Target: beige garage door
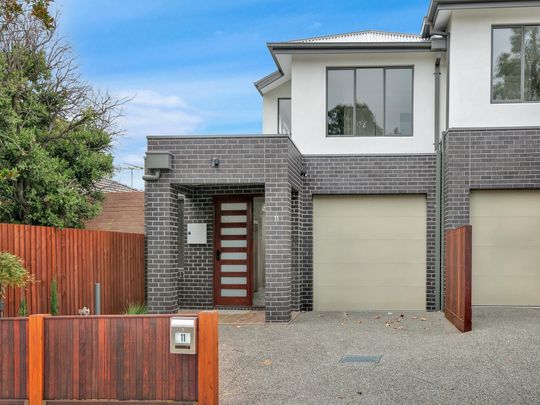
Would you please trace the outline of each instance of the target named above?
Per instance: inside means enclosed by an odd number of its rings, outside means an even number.
[[[540,305],[540,191],[505,191],[471,191],[470,221],[473,228],[472,277],[472,305]]]
[[[395,196],[315,196],[313,201],[314,233],[314,309],[326,311],[385,309],[416,310],[425,309],[426,278],[426,209],[425,195],[397,195]]]

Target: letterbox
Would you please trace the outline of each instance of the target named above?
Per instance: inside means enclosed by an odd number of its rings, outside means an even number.
[[[197,354],[196,341],[197,318],[179,317],[174,317],[170,319],[170,352],[176,354]]]

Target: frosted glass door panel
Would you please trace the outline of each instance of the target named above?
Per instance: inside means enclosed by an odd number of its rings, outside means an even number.
[[[243,248],[247,247],[247,240],[221,240],[221,247],[225,248],[236,247]]]
[[[247,266],[245,265],[221,265],[221,271],[224,272],[246,272],[247,270]]]
[[[247,253],[243,252],[245,253],[239,252],[240,253],[232,252],[226,252],[221,254],[221,260],[246,260],[247,258]]]
[[[221,235],[239,235],[244,236],[242,235],[247,235],[247,229],[245,228],[222,228],[221,231]]]
[[[247,282],[247,278],[245,277],[222,277],[221,279],[221,283],[224,285],[245,285]]]
[[[221,289],[221,296],[224,297],[247,297],[247,291],[243,289]]]
[[[242,210],[246,210],[247,208],[247,203],[222,203],[221,206],[221,210],[223,211]]]

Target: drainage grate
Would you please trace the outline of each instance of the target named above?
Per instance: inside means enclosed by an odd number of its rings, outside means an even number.
[[[379,363],[382,356],[383,355],[345,355],[341,358],[340,362],[343,363]]]

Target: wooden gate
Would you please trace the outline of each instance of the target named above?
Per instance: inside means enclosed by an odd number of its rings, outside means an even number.
[[[445,260],[446,264],[445,285],[445,303],[444,307],[445,317],[458,329],[463,332],[469,332],[472,328],[471,280],[472,276],[472,228],[469,224],[459,228],[446,231],[446,243]]]
[[[173,315],[60,316],[32,315],[28,318],[0,318],[0,405],[100,405],[113,403],[120,405],[179,405],[190,404],[213,405],[218,403],[218,316],[216,311],[203,311],[199,313],[181,315],[197,318],[196,354],[178,354],[170,352],[170,319]]]

